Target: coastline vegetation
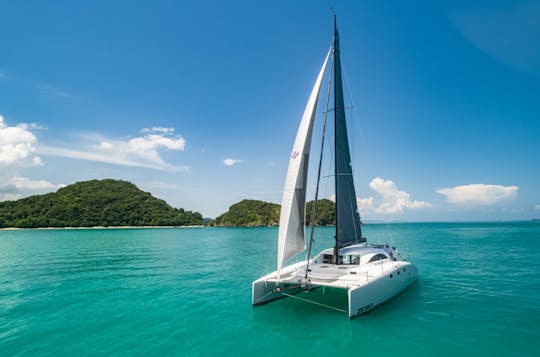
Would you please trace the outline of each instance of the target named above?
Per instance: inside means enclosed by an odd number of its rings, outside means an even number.
[[[203,219],[200,213],[172,207],[163,200],[154,197],[149,193],[142,191],[130,182],[118,180],[106,179],[104,180],[93,180],[80,182],[61,188],[55,192],[42,195],[36,195],[14,201],[0,202],[0,228],[85,227],[102,226],[106,227],[125,226],[171,226],[204,225]]]
[[[203,218],[200,213],[172,207],[163,200],[153,197],[150,193],[142,191],[130,182],[120,180],[107,179],[77,182],[51,193],[32,196],[14,201],[0,202],[0,228],[54,228],[77,227],[129,227],[188,226],[246,227],[273,226],[279,225],[280,205],[264,201],[245,199],[230,206],[229,210],[213,220]],[[335,225],[336,214],[335,203],[327,199],[318,200],[315,225]],[[310,224],[313,201],[309,201],[306,208],[306,224]]]
[[[273,203],[266,202],[258,200],[250,200],[246,199],[230,206],[229,210],[215,219],[211,224],[214,226],[227,227],[245,227],[268,226],[277,226],[279,223],[280,205]],[[315,225],[335,225],[336,212],[335,209],[335,203],[327,199],[322,199],[318,201],[317,210],[315,217]],[[306,224],[310,224],[313,204],[313,200],[307,203],[306,212]]]
[[[280,205],[273,203],[266,202],[258,200],[253,200],[245,199],[230,206],[229,210],[215,219],[212,223],[213,226],[228,227],[244,227],[267,226],[277,226],[279,223]]]

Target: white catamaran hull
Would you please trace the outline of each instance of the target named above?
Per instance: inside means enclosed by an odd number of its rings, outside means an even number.
[[[348,313],[350,319],[357,317],[370,311],[399,294],[413,283],[418,278],[418,272],[416,266],[412,262],[390,271],[380,277],[364,285],[353,287],[348,290]]]
[[[364,264],[335,265],[321,262],[324,251],[320,255],[310,261],[308,280],[305,279],[306,261],[299,262],[283,269],[279,272],[275,271],[253,282],[252,287],[252,305],[259,305],[292,295],[301,291],[321,287],[329,287],[348,290],[348,316],[352,319],[368,312],[400,293],[413,283],[418,278],[418,271],[416,266],[410,262],[399,260],[393,260],[389,258]],[[378,253],[370,253],[371,258]]]

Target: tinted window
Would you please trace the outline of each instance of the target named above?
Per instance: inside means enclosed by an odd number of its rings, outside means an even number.
[[[375,255],[371,258],[369,262],[372,262],[385,259],[388,257],[383,254],[377,254]]]

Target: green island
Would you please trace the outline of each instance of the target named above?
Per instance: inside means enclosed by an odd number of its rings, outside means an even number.
[[[246,199],[232,205],[229,210],[213,220],[203,218],[200,213],[172,207],[163,200],[157,198],[141,190],[132,183],[120,180],[106,179],[78,182],[59,189],[55,192],[27,197],[14,201],[0,202],[0,228],[45,228],[90,227],[196,226],[243,227],[277,226],[279,221],[281,205],[263,201]],[[327,199],[318,200],[315,225],[335,225],[335,203]],[[306,208],[306,223],[310,224],[313,201],[309,201]]]
[[[79,182],[59,189],[55,192],[41,195],[32,196],[14,201],[0,202],[0,228],[87,227],[102,226],[106,227],[123,226],[175,226],[204,225],[205,223],[200,213],[172,207],[163,200],[156,198],[129,182],[118,180],[106,179]]]
[[[250,200],[246,199],[232,205],[227,212],[221,215],[211,222],[211,225],[223,227],[245,227],[268,226],[277,226],[279,223],[280,205],[273,203],[266,202],[258,200]],[[335,209],[335,203],[327,199],[318,200],[317,211],[315,217],[315,225],[335,225],[336,212]],[[313,204],[313,200],[307,203],[306,212],[306,223],[310,224]]]
[[[258,200],[245,199],[230,206],[229,210],[216,218],[212,223],[213,226],[228,227],[244,227],[267,226],[277,226],[279,223],[280,205],[273,203],[266,202]]]

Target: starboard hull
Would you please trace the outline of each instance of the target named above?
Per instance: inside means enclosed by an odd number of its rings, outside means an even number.
[[[407,264],[406,266],[402,266],[388,272],[364,285],[350,288],[348,291],[348,313],[350,320],[367,313],[396,296],[402,292],[416,281],[418,276],[418,272],[417,267],[413,264]]]

